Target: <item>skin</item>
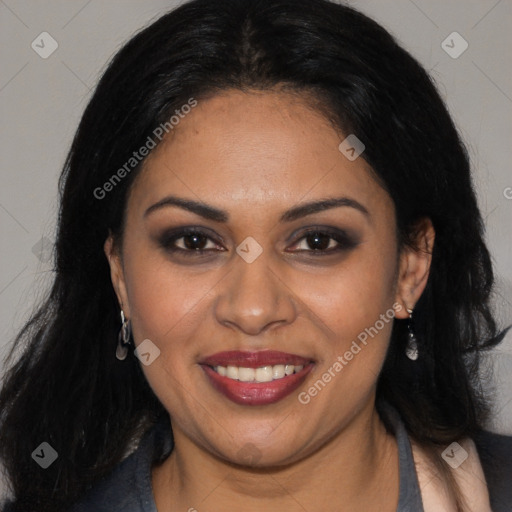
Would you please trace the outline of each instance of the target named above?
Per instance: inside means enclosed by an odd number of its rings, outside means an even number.
[[[441,511],[452,512],[458,511],[453,494],[447,484],[446,479],[439,472],[430,453],[411,439],[412,450],[425,512],[437,512]],[[485,478],[475,443],[469,438],[465,438],[458,441],[468,455],[466,460],[451,473],[464,500],[464,512],[492,512]],[[437,450],[440,456],[445,447],[441,447]]]
[[[305,406],[297,397],[325,373],[365,328],[372,327],[382,314],[399,302],[398,318],[408,318],[406,307],[413,308],[426,285],[435,233],[428,219],[418,225],[418,250],[398,248],[394,205],[389,195],[376,183],[363,157],[350,162],[337,148],[344,137],[303,97],[276,90],[263,92],[228,91],[200,102],[148,158],[129,195],[123,243],[106,240],[105,247],[117,296],[132,326],[136,346],[148,337],[161,351],[160,357],[143,369],[151,387],[170,414],[176,446],[166,461],[153,470],[153,489],[158,510],[267,511],[341,510],[395,511],[398,501],[398,456],[394,436],[388,435],[374,407],[376,380],[384,360],[391,333],[391,321]],[[247,407],[231,402],[212,387],[197,361],[218,351],[275,349],[314,359],[315,367],[298,390],[276,404]],[[209,231],[205,256],[174,254],[158,242],[167,229],[189,226]],[[303,234],[311,226],[347,231],[356,243],[336,253],[317,256]],[[336,207],[287,222],[280,222],[280,214],[302,203],[334,197],[347,197],[364,206],[368,215],[351,206]],[[176,206],[161,207],[145,215],[146,209],[170,195],[202,202],[227,212],[228,222],[208,220]],[[250,235],[264,250],[255,261],[249,264],[236,253],[236,247]],[[244,445],[257,454],[251,465],[244,457]],[[329,248],[340,245],[333,239],[327,239]],[[183,237],[174,244],[185,248]]]

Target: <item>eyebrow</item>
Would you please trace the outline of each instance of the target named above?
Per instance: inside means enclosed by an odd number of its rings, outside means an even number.
[[[310,202],[299,205],[288,210],[281,215],[280,222],[290,222],[309,215],[330,209],[340,207],[349,207],[357,210],[363,214],[370,220],[371,216],[367,208],[357,201],[347,197],[339,197],[337,198],[329,198]],[[229,219],[229,214],[225,211],[204,203],[188,199],[185,199],[170,195],[162,199],[148,208],[144,213],[144,218],[156,211],[166,207],[175,206],[186,210],[196,214],[206,219],[222,223],[226,223]]]

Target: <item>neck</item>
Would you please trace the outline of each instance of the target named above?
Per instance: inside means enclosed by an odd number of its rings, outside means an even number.
[[[387,433],[375,409],[373,401],[338,432],[333,433],[332,437],[313,453],[292,465],[266,468],[252,468],[236,466],[220,459],[198,446],[178,429],[173,428],[175,446],[170,456],[158,467],[153,469],[153,489],[158,510],[207,510],[217,512],[230,509],[254,512],[263,510],[270,511],[338,510],[341,504],[344,511],[369,510],[377,509],[382,512],[396,510],[398,502],[399,478],[397,445],[393,437]]]

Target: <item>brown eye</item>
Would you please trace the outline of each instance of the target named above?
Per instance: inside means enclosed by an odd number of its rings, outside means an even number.
[[[309,233],[304,239],[309,247],[314,250],[325,250],[336,246],[336,242],[332,246],[330,241],[335,242],[335,240],[327,234],[323,233]]]
[[[184,255],[197,256],[209,252],[224,250],[210,235],[197,228],[184,228],[186,229],[173,230],[164,234],[159,240],[159,244],[167,251],[173,253],[180,253]]]
[[[315,256],[326,255],[353,248],[358,245],[358,241],[352,236],[343,231],[323,228],[322,229],[318,229],[310,230],[304,233],[297,241],[294,245],[294,250],[298,252],[310,253]]]
[[[184,248],[191,250],[203,250],[207,244],[209,238],[201,234],[188,234],[176,240],[183,240]]]

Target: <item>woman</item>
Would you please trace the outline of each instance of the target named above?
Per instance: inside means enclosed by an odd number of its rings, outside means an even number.
[[[1,395],[1,453],[15,496],[7,511],[113,511],[238,510],[459,511],[510,510],[506,474],[511,472],[511,439],[482,431],[489,407],[478,378],[480,352],[502,340],[488,305],[493,277],[465,149],[441,99],[424,70],[383,28],[353,9],[322,0],[194,0],[169,13],[135,36],[112,60],[84,114],[61,178],[62,197],[56,253],[56,278],[49,297],[17,339],[28,344],[8,374]]]

